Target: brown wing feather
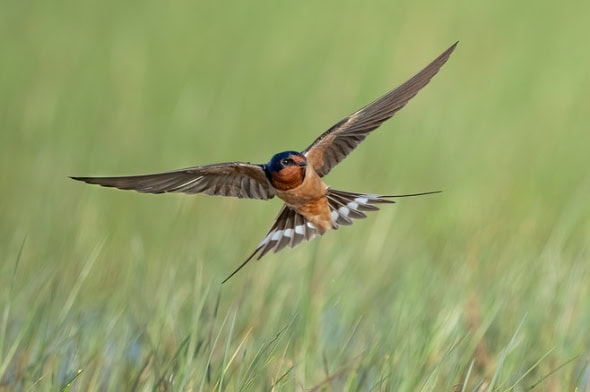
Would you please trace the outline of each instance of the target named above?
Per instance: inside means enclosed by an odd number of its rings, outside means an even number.
[[[94,184],[126,190],[134,190],[145,193],[155,193],[176,192],[192,194],[201,193],[212,195],[228,196],[241,198],[262,199],[269,199],[275,196],[274,191],[264,172],[262,165],[237,162],[224,163],[188,168],[164,173],[118,177],[71,177],[72,179]]]
[[[423,88],[427,85],[432,78],[446,62],[458,43],[458,42],[449,48],[416,75],[395,89],[342,120],[318,137],[303,153],[307,158],[308,164],[312,164],[317,173],[321,176],[325,175],[365,139],[368,134],[394,115],[399,110]]]

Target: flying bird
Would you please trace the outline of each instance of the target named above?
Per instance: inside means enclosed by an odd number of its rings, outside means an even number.
[[[92,184],[147,193],[158,193],[177,192],[191,194],[201,193],[212,195],[268,200],[276,196],[282,200],[284,204],[270,230],[251,255],[221,283],[226,282],[255,257],[257,261],[270,251],[277,252],[286,246],[293,247],[340,226],[352,224],[353,219],[366,218],[365,212],[377,210],[379,204],[395,202],[390,198],[423,195],[437,192],[429,192],[389,196],[341,191],[328,187],[322,179],[372,132],[407,104],[437,73],[446,62],[456,47],[458,41],[445,51],[408,81],[340,121],[323,133],[304,151],[286,151],[273,155],[269,162],[262,164],[254,164],[247,162],[231,162],[192,167],[163,173],[116,177],[71,177],[72,179]]]

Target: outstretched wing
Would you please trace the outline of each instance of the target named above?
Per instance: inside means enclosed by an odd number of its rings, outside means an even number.
[[[134,190],[145,193],[156,193],[175,192],[192,194],[203,193],[210,195],[228,196],[241,198],[262,199],[271,199],[275,193],[263,170],[263,166],[249,163],[234,162],[230,163],[222,163],[183,169],[164,173],[118,177],[71,177],[72,179],[98,185],[126,190]]]
[[[325,175],[363,141],[369,133],[377,128],[407,104],[421,89],[427,85],[432,78],[446,62],[458,43],[458,41],[416,75],[398,87],[337,123],[317,138],[303,153],[307,158],[308,164],[312,165],[317,173],[321,176]]]

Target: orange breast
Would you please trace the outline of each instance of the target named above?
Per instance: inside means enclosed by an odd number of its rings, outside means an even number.
[[[281,191],[287,191],[295,188],[299,186],[303,183],[304,177],[304,173],[305,169],[301,167],[297,166],[291,166],[293,167],[288,167],[281,170],[272,174],[272,180],[271,182],[274,188]]]
[[[327,192],[327,187],[313,169],[308,166],[304,175],[300,173],[299,176],[299,181],[294,180],[294,175],[290,182],[286,181],[279,183],[272,182],[277,190],[277,196],[283,200],[291,207],[297,210],[299,207],[326,196]]]
[[[303,181],[299,186],[285,190],[277,189],[277,196],[283,200],[288,205],[302,215],[315,226],[322,233],[331,228],[332,226],[330,210],[326,196],[328,187],[309,165]]]

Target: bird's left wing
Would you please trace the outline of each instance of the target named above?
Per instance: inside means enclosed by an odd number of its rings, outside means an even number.
[[[369,133],[377,128],[402,108],[425,86],[447,61],[457,44],[455,43],[416,75],[398,87],[337,123],[317,138],[303,153],[306,157],[309,164],[313,165],[316,172],[321,176],[325,175],[363,141]]]
[[[175,192],[192,194],[199,193],[214,195],[256,199],[271,199],[275,194],[274,190],[267,178],[262,165],[238,162],[231,162],[200,166],[162,173],[119,177],[71,177],[72,179],[98,185],[126,190],[134,190],[145,193],[158,193]]]

